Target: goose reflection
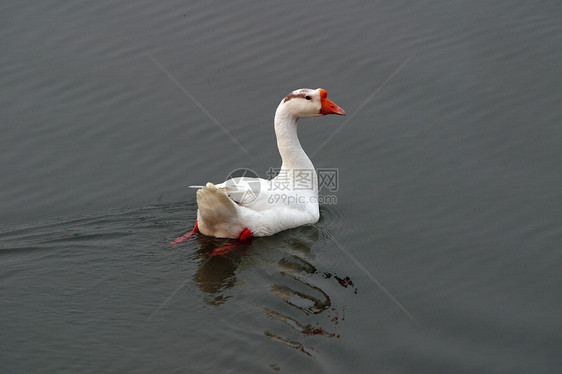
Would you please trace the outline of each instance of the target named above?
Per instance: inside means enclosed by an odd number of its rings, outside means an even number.
[[[312,274],[317,271],[315,267],[309,263],[305,257],[309,257],[312,245],[319,237],[318,229],[312,225],[286,231],[271,237],[263,238],[254,238],[243,244],[235,250],[225,255],[217,256],[209,256],[210,252],[218,246],[224,245],[225,240],[200,235],[196,238],[199,247],[197,252],[199,263],[194,279],[199,288],[207,294],[214,295],[222,293],[236,284],[236,273],[239,268],[244,271],[249,270],[254,266],[265,267],[279,274],[294,276],[302,272]],[[283,257],[277,260],[271,257],[278,257],[281,253]]]
[[[209,253],[221,243],[220,239],[202,236],[198,236],[197,241],[199,245],[198,255],[200,262],[194,277],[195,282],[207,297],[205,297],[205,302],[211,305],[220,305],[230,298],[224,295],[224,291],[233,287],[236,283],[236,271],[243,259],[242,257],[244,253],[250,246],[251,242],[244,244],[235,251],[228,255],[218,256],[209,256]]]
[[[201,236],[196,237],[199,247],[197,254],[199,263],[193,279],[203,293],[204,300],[208,305],[218,306],[228,301],[235,292],[232,292],[249,277],[248,273],[259,269],[267,271],[264,287],[275,297],[260,308],[266,316],[276,323],[269,325],[274,332],[267,329],[263,332],[266,337],[310,355],[313,349],[304,345],[299,338],[315,335],[319,335],[331,338],[340,338],[336,332],[331,331],[343,318],[341,308],[335,307],[328,293],[322,289],[328,279],[332,278],[332,274],[317,268],[313,246],[317,242],[327,240],[322,233],[322,227],[314,226],[305,226],[285,231],[271,237],[254,239],[246,245],[223,256],[208,256],[213,249],[225,244],[223,240]],[[330,328],[325,328],[326,323],[331,324]],[[333,279],[343,279],[334,275]]]

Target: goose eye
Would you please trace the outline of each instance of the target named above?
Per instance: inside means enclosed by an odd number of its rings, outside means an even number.
[[[307,100],[311,100],[311,97],[310,96],[306,96],[305,99]]]

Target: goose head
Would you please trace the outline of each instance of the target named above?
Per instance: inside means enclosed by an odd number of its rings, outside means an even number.
[[[281,105],[287,109],[294,117],[299,118],[313,117],[330,114],[344,115],[346,114],[344,110],[327,98],[327,91],[321,88],[315,89],[302,88],[295,90],[290,93],[282,100]]]

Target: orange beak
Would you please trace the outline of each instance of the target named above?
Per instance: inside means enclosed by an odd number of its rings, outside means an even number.
[[[341,108],[333,102],[331,100],[327,99],[327,91],[323,89],[320,89],[321,101],[321,108],[319,113],[323,115],[332,114],[342,115],[346,115],[346,112]]]

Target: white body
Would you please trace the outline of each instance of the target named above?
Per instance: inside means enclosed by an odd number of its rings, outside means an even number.
[[[294,91],[282,100],[275,113],[274,124],[278,147],[282,160],[281,172],[272,180],[253,178],[235,178],[216,185],[209,183],[197,191],[197,200],[198,208],[197,219],[199,231],[206,235],[224,238],[238,238],[244,229],[249,229],[253,236],[269,236],[284,230],[317,222],[319,218],[318,191],[317,175],[313,165],[300,144],[297,134],[297,119],[304,117],[311,117],[329,113],[344,114],[346,113],[326,98],[326,92],[322,90],[301,89]],[[311,180],[304,189],[296,178],[304,170]],[[334,105],[339,111],[321,112],[328,103]]]

